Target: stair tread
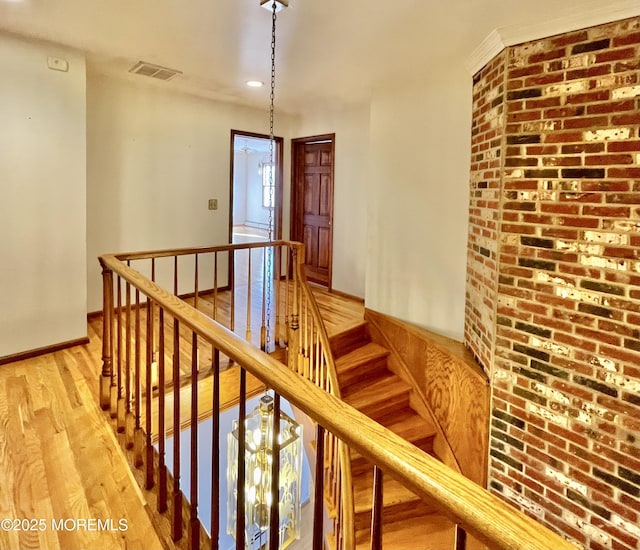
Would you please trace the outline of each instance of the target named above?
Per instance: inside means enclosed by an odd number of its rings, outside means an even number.
[[[373,403],[383,402],[403,394],[408,394],[411,389],[409,385],[396,375],[391,375],[382,379],[375,381],[369,385],[350,395],[345,397],[345,401],[356,409],[360,409]]]
[[[454,548],[455,526],[448,518],[440,514],[430,514],[416,522],[415,518],[383,524],[383,546],[385,550],[406,550],[410,548],[414,550],[450,550]],[[368,531],[356,533],[356,550],[370,549],[369,535]]]
[[[383,502],[385,507],[396,504],[421,501],[421,498],[399,482],[385,475],[383,486]],[[353,477],[354,499],[354,506],[356,514],[365,511],[370,511],[372,506],[373,476],[367,474]]]
[[[396,419],[392,418],[390,422],[383,424],[388,429],[409,442],[412,443],[433,437],[438,433],[432,423],[419,415],[411,407],[407,407],[401,411],[401,418]],[[352,449],[352,460],[361,455]]]
[[[373,360],[387,357],[389,354],[389,350],[378,344],[370,342],[353,350],[335,360],[336,368],[339,373],[347,371],[361,366]]]

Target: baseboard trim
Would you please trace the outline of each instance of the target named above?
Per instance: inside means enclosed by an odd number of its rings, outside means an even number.
[[[30,359],[39,356],[59,351],[73,347],[88,344],[91,340],[87,337],[77,339],[68,341],[23,352],[2,357],[0,357],[0,366],[18,361]]]
[[[332,294],[334,294],[343,298],[349,299],[355,301],[359,303],[364,304],[365,302],[364,298],[354,295],[341,291],[332,288],[328,291]]]

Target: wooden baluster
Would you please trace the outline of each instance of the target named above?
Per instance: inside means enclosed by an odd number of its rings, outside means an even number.
[[[316,355],[316,362],[317,368],[319,372],[318,376],[321,383],[324,379],[324,371],[323,367],[324,363],[324,356],[320,340],[320,332],[316,330],[316,341],[315,345]]]
[[[458,524],[456,524],[455,535],[455,550],[466,550],[466,546],[467,534],[465,530]]]
[[[131,409],[131,404],[132,396],[131,387],[133,379],[132,373],[131,350],[131,286],[128,281],[125,287],[126,291],[125,334],[126,341],[125,346],[125,353],[126,357],[125,362],[125,410],[126,414],[125,431],[125,447],[129,449],[133,447],[134,443],[134,439],[135,419]]]
[[[213,319],[216,320],[217,318],[217,308],[218,286],[218,253],[216,250],[214,253],[214,277],[213,300]]]
[[[310,339],[311,324],[309,321],[309,301],[305,298],[304,305],[304,377],[308,380],[310,380],[309,372],[311,364],[310,357],[309,339]]]
[[[151,348],[151,389],[157,387],[158,370],[158,351],[157,346],[158,338],[156,332],[155,315],[156,305],[152,301],[151,306],[151,317],[153,321],[152,330],[150,335],[151,341],[150,350]],[[155,258],[151,258],[151,278],[152,282],[156,282]]]
[[[275,319],[274,344],[278,347],[282,346],[281,329],[281,319],[282,317],[281,312],[281,268],[282,246],[274,247],[275,258],[274,271],[274,299]]]
[[[342,519],[343,515],[342,496],[340,480],[340,472],[335,461],[334,463],[333,471],[334,491],[334,502],[336,503],[335,526],[335,534],[337,542],[337,548],[345,549],[343,533],[343,523]],[[335,447],[337,449],[339,445],[339,441]]]
[[[270,539],[269,548],[274,550],[279,548],[279,526],[280,522],[279,513],[279,484],[280,464],[280,445],[279,441],[280,427],[280,414],[281,408],[280,395],[274,392],[273,411],[274,418],[272,440],[271,488],[271,501],[272,503],[270,511]]]
[[[267,309],[266,301],[267,295],[267,250],[266,246],[262,250],[262,292],[261,315],[261,330],[260,347],[264,352],[266,349],[267,329],[266,325]]]
[[[180,435],[181,431],[180,412],[180,331],[178,319],[174,318],[173,323],[173,365],[172,374],[173,396],[174,400],[173,405],[173,476],[172,505],[172,514],[171,529],[173,542],[181,539],[183,534],[182,521],[182,507],[183,495],[180,486],[181,454]]]
[[[287,346],[289,337],[289,329],[291,318],[291,311],[289,310],[290,298],[290,293],[291,291],[289,277],[290,279],[291,259],[291,252],[287,246],[286,251],[285,279],[284,290],[284,309],[285,315],[284,338],[284,345]]]
[[[298,306],[297,297],[297,274],[295,270],[297,269],[297,248],[293,248],[292,253],[292,290],[292,305],[289,332],[289,341],[288,360],[290,369],[298,372],[298,358],[300,351],[300,338]]]
[[[191,366],[191,404],[190,427],[190,515],[188,541],[188,548],[193,549],[199,549],[199,540],[200,526],[197,509],[198,505],[198,358],[198,349],[197,334],[193,331],[191,354],[192,359]]]
[[[218,550],[220,525],[219,524],[220,490],[220,380],[220,351],[214,347],[213,356],[213,385],[212,408],[212,444],[211,485],[211,513],[210,524],[211,550]]]
[[[199,256],[196,252],[194,262],[194,309],[198,310],[199,290]]]
[[[140,314],[140,291],[136,287],[135,296],[136,307],[135,322],[135,381],[134,396],[135,418],[134,441],[134,463],[137,468],[143,465],[143,455],[142,450],[144,446],[144,437],[141,426],[141,382],[140,378],[141,362],[141,337]]]
[[[167,470],[165,460],[165,439],[166,435],[165,424],[165,335],[164,308],[160,307],[159,312],[159,363],[158,367],[159,371],[158,406],[158,446],[159,462],[158,481],[159,485],[158,494],[158,512],[163,514],[167,509]]]
[[[247,288],[247,299],[246,322],[246,327],[245,338],[247,342],[251,342],[252,331],[251,330],[251,266],[252,255],[251,252],[251,248],[247,249],[248,255],[248,265]]]
[[[236,527],[236,550],[245,550],[245,464],[246,442],[246,428],[245,424],[246,412],[246,371],[241,367],[240,372],[238,427],[238,474],[236,492],[237,490]]]
[[[229,253],[230,271],[229,269],[230,283],[230,325],[230,329],[233,333],[235,326],[235,250],[231,250]]]
[[[174,256],[174,263],[173,292],[175,296],[178,296],[178,256]]]
[[[108,410],[111,405],[111,387],[113,383],[113,370],[112,365],[113,343],[112,329],[113,317],[113,273],[102,264],[103,292],[103,325],[102,348],[102,367],[100,383],[100,405],[103,410]]]
[[[316,434],[316,459],[315,476],[314,499],[313,526],[313,546],[312,550],[323,550],[324,546],[323,542],[324,536],[323,517],[324,519],[324,452],[325,448],[324,441],[324,428],[318,423]]]
[[[383,527],[382,523],[383,495],[383,471],[375,464],[373,475],[373,497],[371,523],[371,550],[382,550],[382,534]]]
[[[154,478],[153,471],[154,467],[153,460],[154,451],[152,441],[152,396],[153,392],[152,385],[153,342],[154,319],[153,318],[153,304],[150,298],[147,298],[147,323],[146,327],[147,339],[145,369],[145,471],[145,488],[148,490],[152,488],[154,484]]]
[[[126,418],[125,413],[125,406],[122,389],[123,385],[123,370],[122,344],[123,340],[122,331],[122,318],[123,314],[122,305],[122,293],[121,276],[117,277],[117,321],[116,325],[117,339],[117,404],[116,408],[117,422],[117,432],[121,433],[124,431]]]

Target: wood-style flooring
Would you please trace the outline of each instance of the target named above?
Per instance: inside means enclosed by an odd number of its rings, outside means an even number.
[[[174,547],[170,541],[159,539],[147,513],[145,500],[132,475],[107,419],[98,407],[98,382],[101,369],[101,322],[95,318],[88,326],[89,344],[0,367],[0,550],[43,549],[79,550],[92,549],[119,549],[148,550]],[[363,319],[363,305],[316,288],[314,292],[330,333],[357,323]]]

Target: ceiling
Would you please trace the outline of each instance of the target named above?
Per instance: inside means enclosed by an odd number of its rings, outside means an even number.
[[[537,25],[554,19],[563,20],[577,14],[610,12],[640,5],[636,0],[534,0],[290,0],[290,7],[277,15],[277,81],[276,102],[281,110],[296,113],[311,105],[365,101],[375,87],[385,82],[419,78],[443,63],[463,64],[493,29]],[[270,12],[260,8],[257,0],[0,0],[0,29],[63,44],[86,52],[89,70],[135,79],[144,78],[126,73],[131,66],[142,60],[182,71],[182,75],[156,85],[180,89],[208,97],[262,107],[268,106],[269,86],[253,90],[245,86],[246,80],[255,79],[268,83],[270,71]]]

